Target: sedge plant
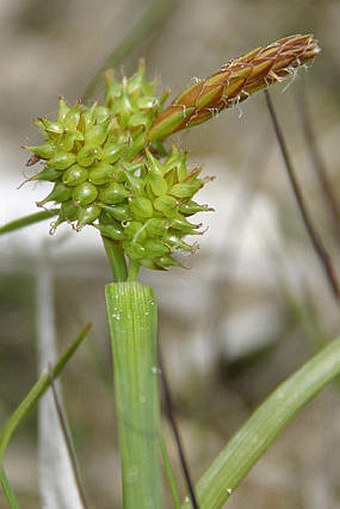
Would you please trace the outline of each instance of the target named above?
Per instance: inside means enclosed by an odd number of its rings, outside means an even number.
[[[157,94],[157,82],[147,80],[143,60],[133,77],[117,80],[111,71],[105,73],[106,89],[103,103],[83,104],[80,100],[71,105],[60,97],[56,119],[39,118],[36,122],[46,140],[40,145],[24,147],[32,153],[27,165],[42,165],[29,181],[46,181],[54,184],[50,193],[37,204],[43,210],[35,215],[4,226],[1,233],[50,217],[54,218],[50,230],[51,234],[63,223],[68,223],[76,231],[91,227],[96,229],[102,240],[112,271],[113,281],[107,285],[105,291],[114,369],[114,393],[121,460],[123,491],[123,505],[125,509],[160,509],[163,505],[163,486],[160,449],[165,449],[161,436],[161,419],[159,391],[159,362],[157,354],[157,297],[153,289],[139,282],[140,267],[161,271],[181,265],[176,256],[178,252],[195,250],[186,237],[203,234],[202,226],[191,219],[197,212],[209,212],[210,206],[196,202],[196,193],[211,180],[203,175],[201,166],[189,167],[186,153],[174,144],[168,143],[168,137],[174,133],[197,125],[246,99],[252,94],[295,73],[297,68],[312,61],[320,53],[318,42],[310,35],[294,35],[277,41],[226,63],[218,71],[187,88],[166,106],[169,90]],[[208,469],[194,489],[195,497],[186,497],[181,508],[219,509],[227,501],[232,493],[294,415],[334,377],[340,372],[340,337],[309,361],[270,396],[244,425]],[[170,480],[176,508],[180,505],[169,462],[165,451],[165,469]],[[9,489],[8,480],[4,476],[2,484],[6,493]]]

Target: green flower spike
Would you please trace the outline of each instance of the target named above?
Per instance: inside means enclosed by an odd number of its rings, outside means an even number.
[[[86,225],[91,225],[100,231],[101,235],[117,243],[132,263],[155,269],[165,269],[179,264],[173,256],[177,251],[190,251],[194,248],[183,240],[185,236],[199,234],[199,225],[192,224],[187,218],[197,213],[211,210],[206,206],[197,204],[194,200],[195,195],[210,178],[200,178],[201,168],[188,169],[186,154],[181,152],[174,146],[168,153],[159,141],[147,142],[148,132],[159,114],[168,95],[167,90],[161,96],[155,95],[156,81],[146,81],[144,64],[142,61],[138,70],[130,79],[115,80],[111,72],[106,73],[105,106],[100,105],[96,102],[89,106],[78,102],[70,106],[60,97],[56,122],[43,118],[36,121],[46,140],[41,145],[25,147],[34,154],[29,161],[30,166],[39,160],[44,160],[44,168],[29,180],[43,180],[52,182],[54,186],[48,196],[36,204],[42,207],[48,204],[60,205],[58,217],[52,227],[53,232],[62,222],[70,222],[77,231]]]

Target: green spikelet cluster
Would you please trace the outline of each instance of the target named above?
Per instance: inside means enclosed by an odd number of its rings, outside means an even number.
[[[57,120],[53,122],[44,118],[36,121],[45,136],[45,142],[40,145],[25,147],[34,154],[28,164],[35,164],[39,159],[44,161],[43,169],[29,180],[41,180],[53,182],[54,186],[49,195],[37,204],[42,207],[50,203],[60,206],[57,220],[53,225],[53,229],[63,222],[70,222],[77,231],[86,225],[94,225],[102,235],[120,243],[128,258],[150,268],[165,269],[178,263],[172,256],[176,251],[193,249],[182,239],[187,235],[197,234],[198,225],[191,224],[187,218],[197,212],[208,210],[206,206],[198,205],[192,198],[208,179],[199,178],[201,168],[188,170],[186,156],[174,146],[169,154],[158,141],[148,142],[147,135],[167,96],[166,92],[160,96],[155,95],[156,83],[146,81],[143,63],[134,75],[119,82],[108,72],[106,76],[105,106],[95,103],[89,106],[77,102],[70,106],[60,97]]]

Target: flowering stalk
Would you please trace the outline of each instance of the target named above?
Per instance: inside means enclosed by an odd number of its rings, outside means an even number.
[[[112,342],[117,418],[122,465],[124,509],[158,509],[162,507],[162,481],[159,444],[160,436],[160,411],[158,389],[157,344],[157,304],[156,297],[152,289],[139,283],[122,282],[106,285],[106,301]]]
[[[129,79],[115,80],[111,72],[106,73],[105,105],[94,103],[89,106],[77,102],[70,106],[60,97],[57,121],[40,118],[36,122],[47,140],[41,145],[27,147],[33,154],[27,165],[33,165],[40,161],[45,161],[43,168],[29,180],[46,180],[54,183],[54,187],[47,197],[39,202],[38,206],[44,207],[51,202],[60,206],[57,219],[52,226],[52,232],[63,222],[69,222],[77,231],[88,225],[95,227],[106,240],[105,246],[118,247],[107,251],[120,253],[118,280],[125,279],[124,256],[129,260],[129,279],[137,279],[139,266],[155,269],[166,269],[179,263],[175,256],[176,251],[193,250],[193,246],[185,242],[185,236],[200,234],[199,226],[190,222],[188,218],[209,208],[194,201],[195,195],[210,179],[200,178],[201,168],[188,169],[186,154],[174,146],[168,151],[160,141],[178,130],[198,124],[245,99],[251,94],[292,74],[298,66],[304,65],[317,55],[321,49],[312,35],[294,35],[254,50],[225,64],[220,70],[185,90],[164,110],[164,104],[169,91],[156,95],[156,82],[145,80],[145,66],[142,60],[137,72]],[[117,264],[111,259],[111,264],[117,274]]]
[[[176,147],[166,148],[161,141],[173,133],[198,124],[245,99],[251,94],[292,74],[296,68],[310,61],[321,50],[312,35],[295,35],[257,49],[227,63],[217,72],[185,90],[168,107],[164,107],[169,91],[156,95],[156,82],[146,80],[143,61],[134,76],[117,81],[111,72],[106,74],[106,91],[104,105],[76,103],[70,106],[60,97],[57,121],[41,118],[36,121],[46,140],[40,145],[27,147],[33,154],[27,165],[44,164],[38,173],[29,179],[47,181],[53,184],[52,191],[36,205],[44,208],[50,203],[57,218],[51,229],[52,233],[61,223],[69,223],[77,232],[88,225],[94,227],[102,236],[116,282],[107,286],[106,297],[112,344],[117,415],[122,464],[124,508],[157,509],[162,505],[162,495],[158,445],[160,414],[158,392],[156,346],[157,328],[156,302],[152,290],[137,282],[140,267],[165,270],[180,263],[175,256],[178,251],[192,251],[194,247],[186,242],[186,236],[200,234],[200,226],[188,220],[197,213],[209,211],[208,206],[195,202],[195,195],[210,179],[201,177],[201,167],[188,168],[187,154]]]
[[[188,168],[187,155],[174,146],[168,151],[160,143],[147,141],[147,133],[161,109],[168,94],[155,95],[155,82],[146,81],[144,65],[142,61],[139,70],[131,77],[118,82],[110,72],[106,74],[105,105],[93,104],[88,106],[78,102],[70,106],[60,97],[57,120],[38,119],[37,123],[46,138],[41,145],[26,147],[34,154],[28,162],[30,166],[42,161],[44,166],[30,180],[46,180],[53,183],[52,191],[37,205],[43,207],[52,202],[57,206],[57,219],[52,225],[52,232],[62,223],[69,223],[77,232],[86,226],[95,227],[102,236],[115,282],[106,287],[106,298],[112,345],[119,441],[121,454],[124,508],[157,509],[162,506],[162,485],[159,444],[160,410],[158,395],[157,362],[157,314],[155,297],[151,289],[137,283],[139,268],[166,269],[179,263],[174,256],[178,250],[192,251],[193,247],[183,238],[199,233],[199,226],[188,220],[196,213],[209,210],[207,206],[198,204],[193,198],[197,192],[209,179],[200,177],[201,167]]]
[[[278,82],[294,73],[296,68],[309,62],[321,51],[317,40],[311,35],[293,35],[279,40],[266,46],[256,48],[247,54],[229,61],[221,67],[218,71],[188,88],[183,92],[164,110],[156,118],[148,134],[148,140],[162,139],[179,130],[197,125],[215,116],[223,110],[234,106],[247,98],[252,94],[268,86],[273,83]]]

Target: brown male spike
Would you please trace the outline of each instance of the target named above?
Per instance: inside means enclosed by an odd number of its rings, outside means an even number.
[[[164,138],[169,135],[184,128],[191,127],[209,119],[219,113],[224,109],[229,108],[248,98],[251,94],[285,78],[294,73],[295,69],[307,63],[321,52],[318,42],[313,35],[295,35],[283,38],[266,46],[256,48],[247,54],[229,61],[222,66],[218,71],[186,89],[164,110],[157,116],[148,134],[149,140]]]

